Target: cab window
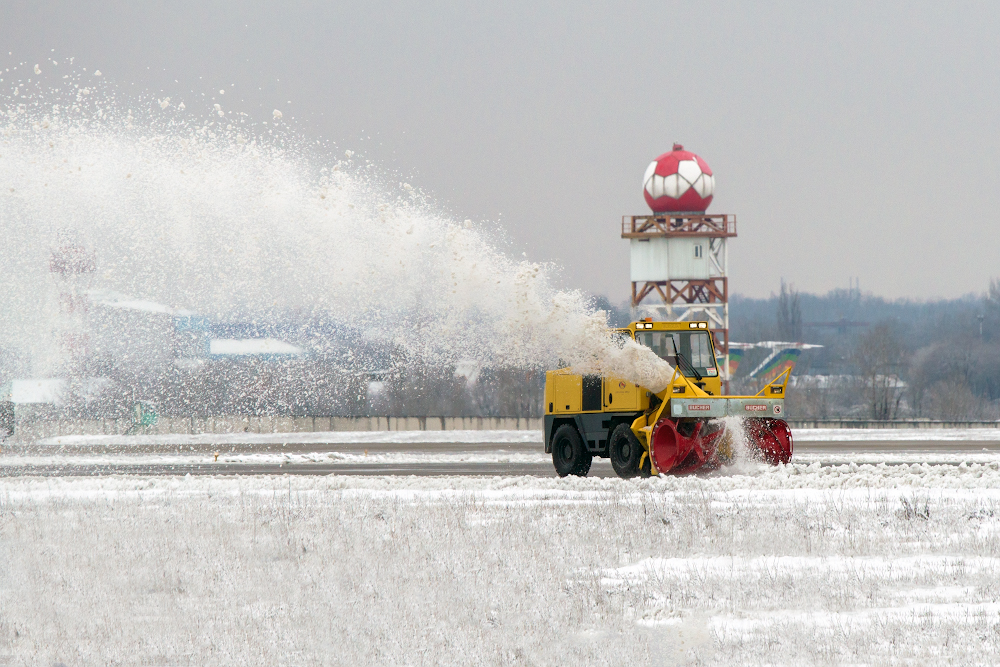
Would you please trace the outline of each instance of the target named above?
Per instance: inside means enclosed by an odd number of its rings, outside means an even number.
[[[661,358],[675,366],[678,352],[684,356],[698,372],[701,376],[716,376],[717,372],[710,336],[706,331],[636,331],[636,339],[640,344],[650,348]],[[685,376],[694,376],[690,371],[684,371]]]
[[[615,330],[611,332],[611,339],[613,344],[620,349],[624,348],[627,341],[632,339],[630,331],[626,329],[622,330]]]

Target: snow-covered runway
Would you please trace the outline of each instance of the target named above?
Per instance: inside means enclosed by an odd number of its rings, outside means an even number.
[[[554,472],[549,455],[544,454],[540,430],[350,432],[112,436],[102,435],[67,435],[30,443],[5,446],[0,457],[0,476],[46,475],[63,476],[125,474],[158,475],[284,474],[345,475],[500,475],[552,477]],[[988,463],[1000,457],[1000,429],[909,429],[896,431],[884,429],[796,429],[794,462],[800,464],[933,464]],[[606,459],[596,459],[590,474],[595,478],[615,475]]]

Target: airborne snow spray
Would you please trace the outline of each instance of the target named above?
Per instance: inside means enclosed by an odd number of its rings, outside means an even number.
[[[0,215],[5,241],[0,256],[0,344],[32,358],[31,373],[45,375],[58,367],[58,348],[54,333],[61,309],[49,262],[61,239],[68,238],[94,254],[96,267],[86,287],[92,298],[203,315],[220,320],[265,323],[292,312],[351,328],[373,341],[384,341],[429,364],[454,364],[460,360],[553,368],[560,359],[579,368],[617,375],[658,391],[668,384],[672,369],[649,350],[630,342],[622,349],[611,342],[604,313],[593,311],[583,293],[556,289],[551,278],[555,267],[510,257],[482,226],[444,216],[417,189],[375,171],[350,153],[310,143],[287,128],[277,113],[262,122],[221,104],[201,103],[199,111],[171,98],[126,97],[94,72],[51,65],[36,75],[27,66],[23,79],[4,77],[0,123]]]
[[[747,435],[745,418],[741,416],[729,416],[718,419],[723,423],[725,430],[725,442],[731,452],[729,456],[730,460],[725,466],[732,471],[749,470],[756,467],[760,463],[765,461],[759,449],[750,445]]]

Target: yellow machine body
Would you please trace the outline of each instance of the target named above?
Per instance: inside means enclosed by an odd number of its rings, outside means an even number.
[[[627,422],[649,460],[650,473],[657,474],[655,461],[650,455],[654,427],[664,418],[680,425],[732,416],[784,421],[784,400],[790,369],[781,374],[754,396],[722,395],[721,365],[716,358],[714,341],[707,322],[653,322],[649,320],[630,324],[627,328],[615,330],[615,335],[627,336],[652,349],[675,368],[670,385],[656,394],[639,385],[620,378],[577,374],[570,367],[547,371],[545,389],[545,452],[551,453],[553,436],[560,425],[573,424],[591,456],[608,456],[608,439],[617,425]],[[678,357],[669,352],[680,352],[687,363],[679,363]],[[726,455],[727,441],[720,442],[721,454]]]

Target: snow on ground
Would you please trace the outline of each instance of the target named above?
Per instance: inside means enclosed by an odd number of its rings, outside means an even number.
[[[917,428],[885,429],[821,428],[806,428],[804,429],[792,429],[794,441],[809,442],[873,442],[928,441],[1000,441],[1000,428],[967,428],[957,429]]]
[[[340,444],[503,443],[542,443],[542,432],[534,430],[450,430],[446,431],[346,431],[283,433],[169,434],[133,435],[67,435],[40,439],[33,444],[41,446],[119,446],[152,445],[171,446],[253,444]],[[955,441],[1000,441],[1000,429],[928,429],[793,429],[793,441],[806,443],[845,442]]]
[[[876,464],[884,463],[892,465],[929,463],[933,464],[948,463],[955,465],[962,463],[975,463],[986,464],[997,461],[1000,454],[997,450],[984,449],[980,451],[969,451],[963,448],[952,451],[945,449],[929,450],[915,450],[909,449],[889,450],[874,448],[870,451],[845,450],[833,452],[822,452],[812,451],[800,446],[793,454],[793,461],[802,464],[816,463],[829,464],[838,464],[849,462],[860,464]]]
[[[220,452],[216,459],[214,452],[186,453],[131,453],[127,452],[99,453],[62,452],[49,454],[38,452],[28,455],[0,455],[0,464],[6,467],[19,467],[73,465],[103,466],[124,465],[138,466],[229,464],[307,466],[311,464],[372,465],[443,464],[551,464],[551,454],[545,454],[539,442],[537,452],[484,449],[480,450],[441,452],[412,451],[363,453],[334,451],[282,452]],[[813,452],[801,449],[793,455],[793,463],[804,467],[816,462],[825,465],[841,465],[847,463],[874,465],[948,464],[952,465],[969,464],[991,465],[998,461],[1000,453],[988,449],[980,452],[914,451],[871,451]],[[739,463],[734,470],[741,470]]]
[[[308,465],[312,463],[361,464],[503,463],[526,464],[547,463],[551,458],[542,451],[542,432],[527,430],[458,430],[450,431],[370,431],[262,434],[248,433],[187,435],[181,434],[120,436],[74,435],[47,438],[25,447],[2,450],[0,464],[7,466],[30,466],[76,464],[99,465],[169,465],[219,463]],[[1000,441],[1000,429],[795,429],[792,436],[797,446],[793,459],[798,464],[854,462],[858,464],[947,463],[991,463],[998,454],[975,443],[994,444]],[[286,451],[245,452],[240,447],[279,448],[286,445],[316,449],[312,451]],[[469,445],[445,451],[420,451],[440,445]],[[841,443],[852,449],[822,449],[828,443]],[[374,451],[386,448],[405,447],[405,451]],[[924,449],[905,446],[914,442],[924,443]],[[929,450],[925,446],[940,442],[940,447]]]
[[[472,665],[605,664],[801,665],[806,664],[997,664],[1000,648],[1000,459],[985,465],[745,465],[707,475],[624,481],[618,479],[349,477],[7,478],[0,485],[0,657],[8,664]]]

